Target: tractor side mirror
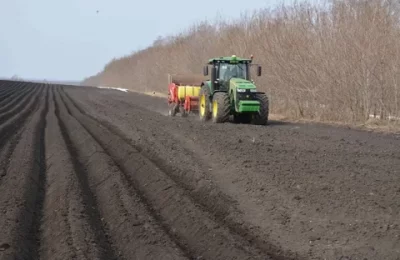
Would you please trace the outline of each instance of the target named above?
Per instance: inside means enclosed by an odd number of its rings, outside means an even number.
[[[261,76],[262,72],[262,68],[263,67],[259,66],[257,68],[257,75],[260,76]]]
[[[204,66],[203,71],[204,76],[208,76],[209,72],[208,70],[208,66]]]

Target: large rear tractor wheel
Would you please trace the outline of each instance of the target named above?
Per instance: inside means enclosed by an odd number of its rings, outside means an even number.
[[[212,104],[212,121],[215,123],[223,123],[228,121],[229,120],[230,112],[230,99],[228,93],[222,92],[218,92],[214,94]]]
[[[268,121],[269,113],[269,100],[267,95],[263,93],[260,93],[256,95],[256,100],[260,101],[260,108],[259,112],[254,115],[253,119],[253,123],[256,125],[267,125]]]
[[[211,96],[210,90],[207,86],[203,86],[200,91],[199,100],[199,117],[201,121],[207,121],[211,118],[210,103],[210,98],[209,100],[210,94]]]

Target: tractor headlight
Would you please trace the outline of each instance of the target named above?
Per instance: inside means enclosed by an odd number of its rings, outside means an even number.
[[[258,91],[256,90],[258,89],[250,89],[250,92],[254,92],[253,93]]]
[[[237,91],[238,92],[242,92],[240,93],[246,92],[246,89],[242,89],[238,88]]]

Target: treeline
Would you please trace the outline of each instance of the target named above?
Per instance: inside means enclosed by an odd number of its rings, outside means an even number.
[[[234,22],[219,21],[196,24],[181,34],[159,39],[150,47],[128,56],[116,59],[107,64],[102,72],[85,80],[83,84],[115,86],[142,91],[155,91],[167,93],[167,74],[200,73],[207,59],[214,56],[229,56],[233,54],[247,57],[253,54],[255,61],[263,66],[263,77],[254,78],[259,88],[270,95],[271,113],[279,114],[294,118],[305,118],[323,121],[327,120],[350,123],[365,122],[372,114],[384,119],[400,117],[400,37],[399,16],[400,4],[393,0],[371,0],[339,1],[335,0],[316,5],[305,2],[289,6],[281,6],[273,10],[265,9],[246,14]]]

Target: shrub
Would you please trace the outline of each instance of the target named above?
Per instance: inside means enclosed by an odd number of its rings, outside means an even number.
[[[221,20],[211,23],[206,21],[192,26],[188,30],[177,35],[157,39],[152,46],[121,58],[115,59],[106,65],[102,72],[85,80],[84,84],[115,86],[142,91],[150,91],[167,92],[167,74],[201,73],[203,64],[211,57],[225,55],[249,56],[253,54],[256,63],[263,65],[263,76],[255,80],[260,89],[268,93],[271,101],[271,112],[295,118],[306,118],[323,121],[327,120],[351,123],[364,122],[372,115],[378,115],[382,118],[400,117],[400,34],[398,17],[400,6],[396,1],[383,0],[345,1],[333,0],[319,5],[307,3],[300,3],[289,6],[282,5],[273,10],[264,9],[242,15],[240,19],[230,22]]]

